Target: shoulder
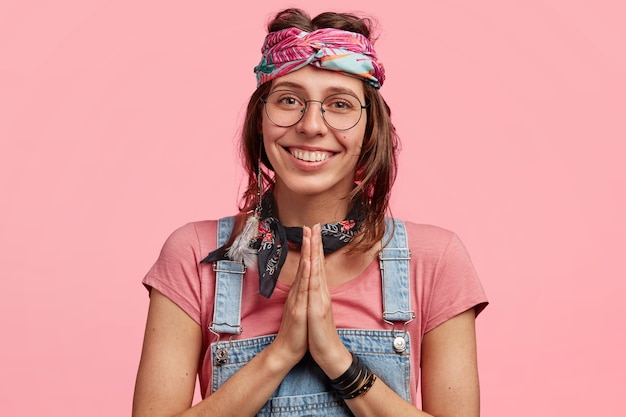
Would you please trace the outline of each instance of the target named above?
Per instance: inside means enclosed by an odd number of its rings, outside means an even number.
[[[445,228],[433,225],[417,223],[410,221],[402,220],[406,229],[408,244],[411,251],[421,253],[423,252],[437,254],[443,254],[451,244],[460,241],[457,235],[452,231]]]
[[[408,222],[404,222],[406,227],[413,271],[423,296],[422,305],[429,308],[422,313],[428,318],[425,327],[425,331],[429,331],[446,320],[468,309],[474,307],[477,314],[481,312],[487,304],[487,299],[475,269],[468,251],[461,240],[455,232],[438,226]]]
[[[179,307],[199,325],[202,321],[202,287],[203,277],[200,266],[200,262],[206,254],[211,241],[215,242],[216,238],[210,239],[211,230],[215,231],[215,221],[200,221],[187,223],[175,229],[168,237],[163,245],[159,256],[142,281],[146,288],[157,290]]]
[[[407,234],[408,244],[411,254],[411,258],[414,263],[425,265],[429,265],[433,268],[438,271],[462,269],[464,270],[473,271],[473,265],[469,254],[464,244],[456,233],[443,227],[427,224],[421,224],[408,221],[402,221],[405,225]]]
[[[439,226],[428,224],[417,223],[412,221],[402,220],[406,228],[408,234],[412,237],[423,239],[428,239],[438,241],[447,241],[456,234],[453,231]]]
[[[173,257],[178,258],[182,257],[187,258],[191,256],[194,258],[200,257],[204,252],[204,257],[211,250],[215,248],[217,242],[216,238],[217,220],[204,220],[189,222],[175,229],[166,240],[161,251],[161,257]]]

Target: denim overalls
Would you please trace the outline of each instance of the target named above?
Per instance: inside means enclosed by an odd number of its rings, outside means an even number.
[[[379,253],[383,299],[383,320],[390,325],[388,330],[338,329],[340,338],[348,350],[359,356],[366,365],[397,394],[410,402],[410,338],[405,325],[416,317],[410,305],[409,278],[409,262],[410,256],[404,224],[400,221],[387,218],[384,242],[388,240],[393,230],[392,241]],[[243,264],[229,261],[216,261],[213,266],[216,273],[216,283],[213,321],[209,330],[218,336],[218,341],[211,344],[210,349],[213,366],[211,392],[215,391],[230,377],[274,340],[275,334],[248,339],[230,340],[231,336],[242,332],[241,322],[242,282],[246,270]],[[353,416],[342,399],[336,395],[330,387],[328,378],[308,354],[287,375],[259,412],[258,416],[317,416],[330,417]],[[226,242],[232,230],[233,217],[220,219],[218,223],[218,247]]]

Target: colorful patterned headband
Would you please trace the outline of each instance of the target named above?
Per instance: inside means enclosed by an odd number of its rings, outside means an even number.
[[[381,88],[385,78],[383,65],[379,61],[370,41],[363,35],[353,32],[329,28],[319,29],[312,32],[306,32],[294,27],[269,33],[266,37],[262,50],[262,59],[259,65],[254,68],[257,78],[257,87],[273,79],[299,69],[309,64],[321,68],[341,72],[345,74],[363,79],[376,88]]]

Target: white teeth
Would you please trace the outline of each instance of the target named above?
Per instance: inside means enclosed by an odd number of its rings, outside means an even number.
[[[320,151],[309,151],[297,149],[292,149],[291,154],[296,158],[304,161],[311,162],[318,162],[323,161],[329,158],[332,154],[328,152]]]

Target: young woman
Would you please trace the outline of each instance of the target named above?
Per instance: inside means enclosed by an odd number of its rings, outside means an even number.
[[[397,140],[388,108],[378,90],[384,81],[384,69],[371,45],[369,21],[349,14],[323,13],[312,20],[301,10],[290,9],[279,12],[269,26],[260,64],[255,69],[258,85],[248,104],[242,144],[249,179],[240,214],[232,218],[187,224],[170,235],[157,261],[143,281],[150,291],[150,305],[133,406],[133,416],[428,416],[479,416],[479,393],[474,322],[487,301],[464,247],[455,234],[439,228],[386,218],[391,187],[395,178]],[[198,373],[203,400],[191,408]]]

